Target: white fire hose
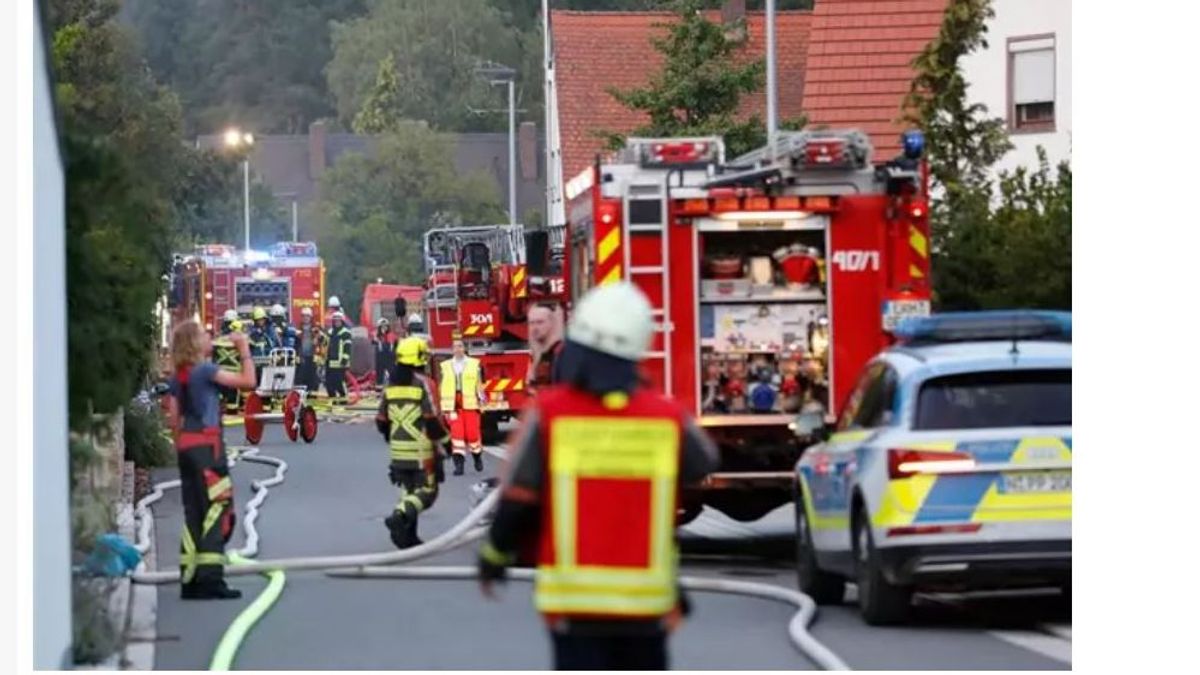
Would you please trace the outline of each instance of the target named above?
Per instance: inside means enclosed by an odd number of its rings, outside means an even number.
[[[244,575],[284,570],[325,570],[329,576],[346,578],[476,579],[477,569],[467,566],[388,567],[417,560],[470,543],[483,537],[487,527],[478,526],[497,505],[501,491],[493,489],[458,523],[432,540],[408,549],[371,554],[301,557],[249,562],[226,567],[226,576]],[[816,665],[827,670],[850,670],[849,666],[807,631],[816,614],[815,602],[803,593],[771,584],[687,576],[682,576],[679,581],[686,590],[723,593],[776,600],[796,606],[797,611],[789,623],[789,636],[795,647]],[[246,544],[236,553],[249,558],[257,553],[259,537],[255,525],[259,507],[266,498],[270,488],[283,482],[288,464],[281,459],[259,455],[256,447],[238,454],[239,459],[276,466],[276,474],[270,479],[254,481],[255,496],[247,505],[243,525],[246,531]],[[163,497],[163,490],[180,486],[179,479],[155,484],[153,492],[138,503],[136,513],[139,520],[137,549],[143,553],[150,548],[149,531],[153,516],[148,507]],[[178,571],[138,571],[133,574],[134,583],[153,584],[177,583],[180,576]],[[520,581],[532,581],[536,573],[528,569],[509,569],[508,578]]]

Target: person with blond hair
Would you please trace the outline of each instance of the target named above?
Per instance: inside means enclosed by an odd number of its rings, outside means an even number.
[[[213,343],[205,330],[196,321],[184,321],[173,331],[171,349],[174,372],[170,384],[168,416],[176,447],[185,524],[182,533],[180,562],[183,599],[235,599],[241,597],[241,592],[226,585],[224,578],[224,548],[232,534],[235,518],[232,501],[233,485],[229,474],[220,421],[220,387],[250,391],[256,386],[255,371],[246,334],[234,332],[228,337],[240,355],[240,371],[222,370],[212,359]]]

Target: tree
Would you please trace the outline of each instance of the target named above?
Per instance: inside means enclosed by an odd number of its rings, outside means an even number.
[[[645,112],[650,121],[632,133],[641,136],[720,135],[724,137],[728,155],[736,156],[765,144],[766,136],[763,123],[757,113],[739,121],[738,110],[742,96],[760,91],[764,85],[765,60],[761,59],[739,64],[736,59],[741,45],[729,35],[726,27],[709,20],[700,11],[705,4],[699,0],[679,0],[672,5],[678,17],[674,22],[655,24],[667,32],[666,36],[652,39],[653,46],[665,57],[664,67],[646,87],[627,90],[609,88],[609,93],[626,107]],[[619,148],[625,139],[622,133],[602,132],[609,140],[610,148]],[[787,120],[780,127],[795,130],[803,126],[803,120]]]
[[[1011,147],[1003,120],[989,116],[985,105],[970,102],[960,60],[986,44],[986,22],[994,15],[990,0],[952,0],[947,8],[939,34],[913,62],[917,73],[906,101],[906,119],[924,129],[934,190],[931,212],[932,260],[935,305],[941,310],[967,310],[1009,307],[1071,308],[1070,279],[1071,170],[1065,162],[1052,173],[1041,147],[1036,171],[1023,167],[994,177],[993,166]]]
[[[422,236],[426,229],[441,225],[500,222],[505,215],[494,182],[481,172],[460,176],[454,165],[451,139],[419,122],[404,122],[387,128],[372,156],[346,154],[322,176],[318,209],[328,226],[318,239],[329,270],[327,284],[330,294],[338,294],[348,310],[354,313],[364,285],[378,278],[400,283],[418,283],[423,279]]]
[[[517,77],[525,108],[529,98],[541,95],[541,70],[521,67],[527,51],[496,8],[474,0],[394,0],[371,2],[367,15],[332,24],[333,57],[326,70],[329,88],[334,98],[339,119],[350,125],[371,96],[380,77],[380,62],[390,57],[394,62],[395,76],[403,96],[389,102],[391,109],[387,114],[396,119],[423,119],[437,130],[454,131],[500,129],[506,125],[502,116],[473,114],[472,109],[496,108],[498,97],[476,73],[476,67],[487,59],[521,69]]]
[[[401,89],[394,56],[390,53],[380,61],[374,85],[354,120],[353,129],[358,134],[376,134],[390,128],[395,128],[403,119],[397,116],[403,104]]]

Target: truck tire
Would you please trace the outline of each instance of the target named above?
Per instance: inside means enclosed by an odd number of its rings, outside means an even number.
[[[797,485],[795,503],[796,524],[795,533],[798,590],[811,597],[818,605],[841,604],[845,595],[845,581],[841,576],[819,569],[813,542],[811,528],[800,491]]]
[[[852,539],[854,550],[859,609],[866,623],[875,626],[896,624],[905,620],[910,610],[913,591],[912,587],[892,584],[884,576],[868,520],[861,510],[856,510],[853,520]]]

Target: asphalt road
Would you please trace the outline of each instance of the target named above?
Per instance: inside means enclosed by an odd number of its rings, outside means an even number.
[[[473,581],[333,579],[319,572],[289,572],[281,599],[249,634],[234,663],[238,669],[491,669],[544,669],[550,666],[549,642],[532,608],[529,584],[508,583],[497,602],[484,601]],[[851,604],[821,609],[811,632],[856,669],[1066,669],[1070,667],[1070,612],[1055,596],[1041,597],[1027,595],[984,598],[954,596],[920,597],[910,625],[884,629],[866,627]],[[386,450],[372,424],[323,424],[314,445],[290,444],[278,427],[268,427],[260,452],[288,461],[287,481],[271,490],[257,521],[261,559],[310,555],[369,553],[393,550],[382,522],[397,497],[388,480]],[[671,640],[671,667],[700,670],[797,670],[814,668],[787,640],[786,626],[793,610],[773,601],[714,594],[693,594],[694,615]],[[794,587],[790,550],[791,514],[786,507],[749,526],[707,512],[681,531],[685,573],[757,581]],[[245,595],[238,601],[181,602],[175,585],[158,588],[155,669],[205,669],[224,630],[267,584],[263,577],[231,577]],[[420,535],[428,540],[461,519],[470,510],[469,486],[495,472],[499,461],[489,456],[483,473],[447,477],[436,505],[422,517]],[[177,565],[181,507],[173,490],[155,506],[157,562],[162,569]],[[241,462],[233,470],[239,509],[251,499],[251,481],[272,475],[273,467]],[[471,546],[429,558],[427,564],[473,564],[475,550]],[[163,471],[154,480],[172,479],[174,471]],[[240,526],[230,548],[243,543]],[[241,430],[232,428],[227,437],[235,443]]]

